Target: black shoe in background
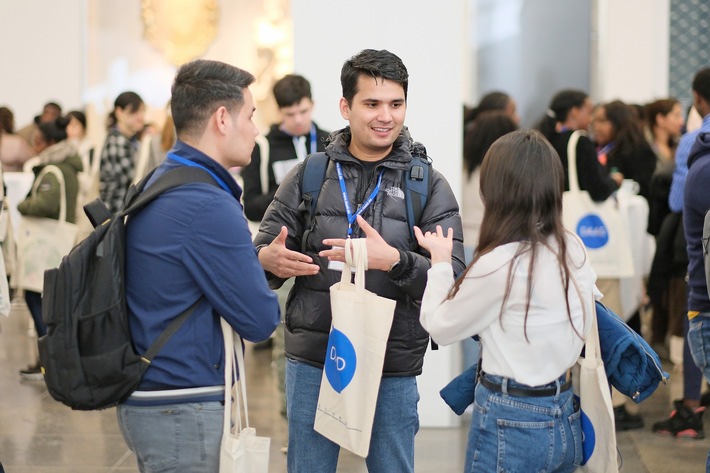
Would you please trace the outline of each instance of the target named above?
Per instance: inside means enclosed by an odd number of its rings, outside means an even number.
[[[705,407],[700,407],[693,409],[685,405],[681,399],[674,401],[675,408],[667,420],[656,422],[652,428],[653,432],[658,434],[684,438],[700,439],[704,438],[703,420],[702,419]]]
[[[615,428],[616,431],[623,431],[643,428],[644,424],[642,417],[639,415],[629,413],[623,405],[622,405],[614,408]]]
[[[20,370],[20,376],[24,379],[32,381],[42,381],[44,378],[39,361],[36,364],[28,366],[27,368]]]

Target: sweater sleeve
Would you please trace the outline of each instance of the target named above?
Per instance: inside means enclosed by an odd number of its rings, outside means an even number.
[[[499,288],[505,288],[507,271],[503,267],[482,277],[466,277],[462,282],[456,295],[450,299],[445,299],[454,282],[452,266],[447,263],[437,263],[428,272],[428,283],[424,294],[420,316],[420,323],[428,331],[435,342],[446,346],[479,333],[497,320],[502,302],[501,294]]]
[[[191,226],[190,243],[184,246],[183,260],[193,274],[207,300],[218,314],[226,319],[229,323],[244,339],[255,342],[268,338],[280,321],[280,311],[276,294],[269,289],[263,270],[258,260],[245,219],[241,214],[224,215],[224,207],[209,200],[195,218]]]
[[[23,201],[17,205],[17,210],[23,215],[58,219],[60,211],[60,189],[58,180],[53,174],[49,173],[43,176],[38,186],[34,196],[30,195]]]

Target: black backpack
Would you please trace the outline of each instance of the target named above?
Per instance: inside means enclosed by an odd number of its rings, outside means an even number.
[[[63,259],[58,268],[45,271],[43,298],[43,317],[48,333],[39,339],[39,352],[46,385],[53,398],[76,410],[91,410],[111,407],[126,399],[137,387],[152,359],[191,314],[201,299],[175,319],[144,354],[136,353],[131,340],[125,292],[125,217],[136,212],[167,190],[187,183],[200,182],[218,185],[206,171],[195,167],[184,166],[167,172],[153,183],[146,191],[142,192],[151,174],[129,189],[124,209],[112,216],[99,199],[85,206],[85,211],[95,228],[89,236],[78,244]]]

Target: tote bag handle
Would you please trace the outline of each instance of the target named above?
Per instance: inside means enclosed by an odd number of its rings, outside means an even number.
[[[46,174],[53,174],[59,183],[60,191],[60,211],[58,221],[66,221],[67,206],[66,197],[66,189],[64,177],[60,169],[54,165],[46,165],[36,178],[31,191],[31,194],[34,198],[40,183]]]
[[[368,266],[367,259],[366,238],[359,238],[355,239],[349,238],[345,240],[345,247],[344,247],[346,262],[343,268],[341,279],[341,283],[351,283],[351,274],[350,267],[355,267],[355,287],[358,292],[365,292],[365,272]]]
[[[242,431],[241,409],[243,405],[246,427],[249,428],[247,400],[245,366],[242,348],[241,338],[223,318],[221,322],[225,347],[225,368],[224,372],[225,388],[224,420],[223,425],[223,435],[228,435],[231,427],[232,398],[231,393],[234,382],[239,384],[235,398],[236,403],[235,414],[235,426],[238,432]]]
[[[582,131],[576,130],[570,136],[567,148],[568,172],[569,191],[577,193],[580,191],[577,172],[576,157],[576,151],[579,138],[582,134]]]

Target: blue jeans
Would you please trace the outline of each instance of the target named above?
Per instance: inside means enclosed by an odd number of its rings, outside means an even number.
[[[574,400],[572,389],[548,397],[519,397],[493,391],[478,382],[475,392],[475,399],[466,455],[466,472],[573,472],[582,461],[582,438],[579,407]],[[498,384],[504,382],[502,377],[485,374],[487,379]],[[511,380],[507,380],[507,386],[527,387]],[[555,387],[560,383],[551,383],[545,387]]]
[[[689,326],[687,338],[689,347],[693,360],[697,366],[702,372],[706,380],[710,381],[710,312],[704,312],[689,320]]]
[[[42,318],[42,297],[41,293],[25,290],[25,300],[34,323],[38,338],[40,338],[48,333]]]
[[[131,406],[122,404],[117,407],[118,422],[126,444],[136,454],[139,470],[143,473],[170,473],[174,472],[213,473],[218,472],[221,438],[222,438],[224,406],[219,402],[204,402],[202,403],[185,403],[154,406]]]
[[[414,439],[419,427],[417,405],[419,398],[415,377],[381,378],[369,452],[366,462],[369,473],[414,473]],[[287,469],[288,473],[335,473],[340,447],[316,432],[313,428],[323,370],[304,363],[286,358],[286,392],[289,432]]]

